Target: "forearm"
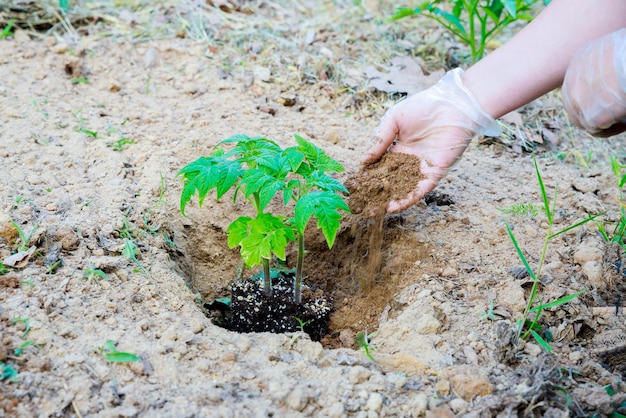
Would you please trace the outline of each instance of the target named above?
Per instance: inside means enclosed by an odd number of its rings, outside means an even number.
[[[574,53],[580,48],[595,39],[626,26],[626,0],[553,0],[545,10],[509,41],[467,70],[462,77],[465,85],[475,96],[482,108],[493,117],[497,118],[535,99],[561,85],[565,72]]]

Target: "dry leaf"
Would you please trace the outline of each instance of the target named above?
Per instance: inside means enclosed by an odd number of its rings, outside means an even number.
[[[6,266],[17,268],[21,268],[25,267],[28,262],[30,258],[36,250],[36,246],[32,246],[26,251],[22,251],[12,255],[4,259],[2,263]]]
[[[406,56],[393,58],[390,65],[384,73],[371,66],[365,67],[365,72],[369,82],[369,86],[376,88],[377,90],[389,93],[404,93],[411,95],[423,90],[435,84],[444,74],[444,70],[439,70],[427,75],[423,71],[421,66],[424,62],[419,58],[414,58]]]

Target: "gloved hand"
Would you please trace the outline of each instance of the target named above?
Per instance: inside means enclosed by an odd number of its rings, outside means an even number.
[[[387,151],[413,154],[421,160],[420,169],[425,178],[417,184],[417,188],[404,199],[390,202],[386,210],[391,213],[405,209],[416,203],[426,194],[434,189],[438,183],[461,156],[469,143],[475,135],[499,136],[501,128],[492,117],[483,111],[473,95],[463,84],[461,79],[462,69],[455,69],[445,74],[437,84],[410,97],[389,109],[383,117],[375,133],[375,142],[368,151],[362,162],[366,164],[375,162]]]
[[[562,89],[562,95],[565,108],[573,124],[597,136],[610,136],[626,130],[626,29],[621,29],[594,41],[579,50],[572,59],[567,69]]]

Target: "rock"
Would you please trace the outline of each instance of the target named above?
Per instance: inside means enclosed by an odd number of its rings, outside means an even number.
[[[457,394],[466,401],[470,401],[477,396],[485,396],[492,393],[493,387],[486,374],[483,369],[475,366],[462,365],[448,367],[440,373],[440,377],[449,380],[453,390]]]
[[[596,285],[601,284],[603,281],[604,273],[603,269],[602,264],[594,260],[583,263],[582,271],[589,280],[591,282]]]
[[[367,381],[371,377],[371,372],[367,369],[362,366],[356,365],[349,370],[348,374],[349,380],[350,378],[350,383],[355,384],[359,384]]]
[[[444,396],[448,396],[450,393],[450,383],[448,380],[442,379],[435,383],[435,388],[440,395]]]
[[[583,193],[593,193],[599,190],[598,182],[591,178],[584,177],[580,177],[572,180],[572,187],[576,190]]]
[[[442,323],[435,318],[429,314],[422,314],[417,320],[415,328],[415,332],[425,335],[432,334],[437,334],[441,329]]]
[[[375,358],[381,366],[404,373],[410,376],[413,376],[422,374],[429,369],[429,364],[426,360],[405,354],[399,354],[391,355],[377,354]]]
[[[457,415],[466,412],[466,410],[468,406],[468,402],[460,398],[455,398],[449,402],[449,406],[452,411]]]
[[[569,359],[571,362],[576,363],[582,360],[583,356],[581,352],[579,351],[574,351],[569,354]]]
[[[308,397],[304,391],[301,386],[297,386],[290,392],[285,401],[286,401],[287,406],[294,410],[298,411],[302,411],[306,406],[308,402]]]
[[[588,238],[583,241],[578,247],[574,254],[574,262],[578,264],[583,265],[587,262],[591,261],[595,261],[601,264],[603,257],[603,248],[604,246],[602,242],[594,238]]]
[[[340,418],[346,415],[345,414],[345,413],[343,404],[339,402],[336,402],[326,409],[325,414],[328,418]]]
[[[436,407],[426,412],[425,416],[428,418],[454,418],[455,414],[453,412],[447,405],[442,405],[437,407]]]
[[[495,302],[513,313],[523,312],[526,305],[524,289],[516,282],[507,281],[498,292],[497,297]]]
[[[204,330],[205,328],[204,322],[198,318],[192,318],[190,321],[189,325],[191,330],[194,334],[198,334]]]
[[[458,276],[458,272],[455,268],[448,266],[443,271],[441,275],[443,276],[441,277],[452,278],[453,278]]]
[[[377,393],[372,393],[369,397],[366,406],[370,411],[378,412],[381,410],[383,403],[384,398],[381,394]]]
[[[412,407],[412,412],[411,416],[419,417],[424,415],[426,411],[428,404],[428,399],[427,395],[423,393],[419,393],[412,398],[410,402],[410,406]]]
[[[537,344],[532,343],[528,341],[525,345],[524,350],[529,356],[537,358],[541,353],[542,348]]]

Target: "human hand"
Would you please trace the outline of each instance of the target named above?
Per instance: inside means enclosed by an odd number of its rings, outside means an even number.
[[[461,80],[462,69],[456,69],[449,72],[435,85],[400,102],[387,111],[375,132],[375,141],[361,162],[368,164],[375,162],[387,151],[411,154],[421,159],[420,170],[424,178],[405,199],[389,202],[387,212],[391,213],[400,211],[413,205],[435,188],[438,183],[460,157],[473,137],[478,134],[483,135],[496,136],[500,135],[500,127],[492,117],[483,111],[471,92],[463,84]]]
[[[621,29],[594,41],[579,50],[574,56],[568,67],[563,84],[562,93],[564,106],[573,124],[597,136],[610,136],[626,130],[626,29]]]

